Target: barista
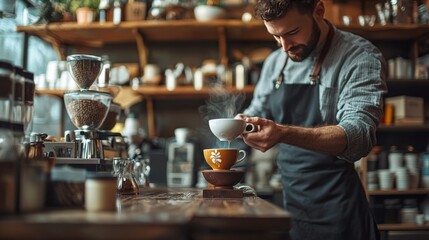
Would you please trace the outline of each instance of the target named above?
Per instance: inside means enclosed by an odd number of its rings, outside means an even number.
[[[386,91],[385,80],[385,63],[379,50],[366,40],[353,34],[338,30],[324,18],[325,7],[321,0],[259,0],[256,5],[255,14],[262,19],[267,29],[281,46],[266,59],[250,106],[237,117],[259,126],[260,131],[242,135],[245,143],[258,150],[266,151],[276,144],[280,144],[278,163],[282,178],[285,208],[293,214],[293,222],[290,234],[291,239],[327,239],[332,240],[355,239],[379,239],[379,233],[361,184],[353,163],[369,153],[376,141],[375,131],[382,113],[382,98]]]

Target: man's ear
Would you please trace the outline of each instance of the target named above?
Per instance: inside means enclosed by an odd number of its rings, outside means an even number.
[[[318,1],[317,2],[313,12],[313,17],[317,20],[322,21],[324,18],[325,9],[323,1],[320,0]]]

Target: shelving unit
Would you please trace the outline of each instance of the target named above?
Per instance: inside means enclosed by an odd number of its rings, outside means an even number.
[[[97,23],[82,25],[73,22],[61,23],[54,23],[43,25],[17,26],[17,31],[36,36],[41,38],[52,44],[60,59],[65,59],[65,47],[70,46],[82,46],[100,48],[111,43],[130,43],[135,42],[138,48],[140,71],[147,64],[148,52],[151,42],[186,41],[218,41],[219,63],[228,64],[227,50],[229,41],[275,41],[267,32],[261,21],[243,22],[239,20],[218,20],[207,22],[198,22],[194,20],[181,20],[179,21],[155,21],[123,22],[117,25],[110,23],[101,24]],[[367,27],[337,25],[339,29],[352,32],[372,41],[412,41],[413,47],[412,55],[417,56],[417,40],[423,39],[429,35],[429,25],[402,24],[394,25]],[[189,98],[207,96],[207,90],[195,91],[191,88],[179,88],[171,93],[162,87],[144,87],[134,91],[146,98],[148,110],[153,108],[153,100],[160,98]],[[401,86],[408,84],[408,80],[392,80],[387,83]],[[62,95],[62,91],[43,90],[38,92],[42,94]],[[149,129],[149,136],[155,136],[154,129]],[[418,83],[426,86],[429,81],[425,80]],[[153,116],[148,117],[149,122],[153,121]],[[254,90],[245,90],[249,94]],[[395,129],[390,127],[380,129]]]
[[[166,86],[143,86],[137,89],[133,89],[125,86],[121,90],[123,93],[119,95],[113,100],[123,105],[125,101],[130,99],[132,95],[136,95],[146,101],[148,129],[148,135],[152,140],[156,135],[155,114],[154,101],[158,100],[167,99],[205,99],[212,93],[216,91],[221,91],[231,93],[242,93],[249,97],[253,94],[254,86],[246,86],[242,89],[232,88],[224,88],[220,89],[214,88],[203,88],[200,90],[196,90],[191,86],[180,86],[172,91],[167,90]],[[65,90],[36,90],[36,94],[53,95],[51,96],[63,97]]]

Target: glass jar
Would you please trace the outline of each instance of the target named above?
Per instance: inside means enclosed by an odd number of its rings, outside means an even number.
[[[31,72],[25,71],[24,74],[25,83],[24,86],[24,113],[23,120],[25,135],[29,136],[32,130],[32,123],[34,112],[34,99],[35,89],[34,74]]]
[[[150,170],[150,159],[148,158],[138,158],[135,160],[134,169],[134,174],[138,182],[139,186],[143,186],[141,187],[146,188],[150,187],[150,182],[149,178]]]
[[[46,195],[49,172],[53,164],[50,164],[49,160],[44,154],[44,140],[47,136],[47,134],[39,133],[32,133],[30,140],[28,153],[25,161],[23,161],[21,165],[20,192],[21,199],[20,210],[23,212],[31,212],[40,210],[45,207]]]
[[[117,189],[119,194],[139,194],[139,187],[137,181],[134,176],[134,162],[132,159],[126,158],[113,158],[113,161],[114,175],[117,176]]]
[[[116,201],[117,197],[115,185],[116,185],[115,177],[111,173],[101,172],[92,172],[87,174],[85,184],[85,209],[90,212],[105,211],[115,211],[116,207]]]
[[[23,126],[24,120],[24,85],[25,81],[24,76],[24,72],[22,68],[14,66],[14,98],[12,118],[12,122],[15,140],[21,141],[23,136],[24,136],[24,124]]]
[[[5,214],[11,214],[18,213],[19,209],[19,162],[18,153],[15,145],[13,141],[10,141],[13,137],[11,130],[2,128],[0,128],[0,215]]]
[[[12,120],[12,113],[14,97],[14,79],[13,75],[14,71],[13,65],[8,62],[4,61],[0,61],[0,82],[1,86],[0,91],[0,125],[5,128],[9,128]]]

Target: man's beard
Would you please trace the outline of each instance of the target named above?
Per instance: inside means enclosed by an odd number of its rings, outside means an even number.
[[[316,47],[319,39],[320,37],[320,29],[315,20],[313,18],[312,26],[312,30],[311,35],[309,41],[305,44],[300,44],[289,49],[287,52],[288,55],[291,60],[296,62],[300,62],[307,58]]]

